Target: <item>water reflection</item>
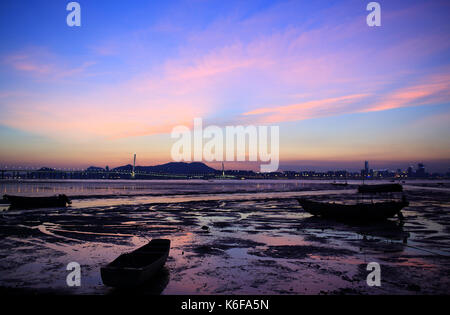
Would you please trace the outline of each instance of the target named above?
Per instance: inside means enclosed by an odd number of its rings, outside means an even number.
[[[313,230],[320,230],[322,236],[329,237],[333,237],[334,232],[348,232],[357,234],[363,237],[364,240],[378,238],[395,241],[400,241],[405,244],[410,236],[409,232],[404,230],[404,222],[397,220],[389,220],[373,223],[343,222],[312,216],[303,220],[302,229],[306,228]]]
[[[426,192],[415,195],[409,208],[405,212],[406,222],[404,226],[393,220],[370,226],[352,225],[314,217],[302,210],[293,196],[300,194],[319,195],[318,199],[337,198],[343,202],[352,197],[328,188],[305,191],[282,191],[284,185],[258,183],[260,189],[271,186],[281,191],[252,193],[240,191],[234,194],[207,194],[167,196],[135,196],[124,198],[79,198],[71,208],[4,212],[0,216],[1,234],[5,236],[0,239],[0,286],[10,286],[20,282],[26,287],[37,289],[48,288],[65,289],[66,263],[77,260],[83,267],[83,285],[76,294],[249,294],[292,294],[330,292],[342,288],[351,288],[361,293],[371,293],[373,289],[358,285],[365,284],[367,263],[373,261],[380,262],[392,281],[384,283],[382,289],[390,293],[408,293],[408,285],[420,278],[430,292],[447,293],[444,276],[449,269],[449,259],[436,256],[432,252],[448,247],[448,218],[449,199],[448,195]],[[144,245],[151,238],[169,238],[172,242],[170,255],[163,270],[144,286],[126,290],[104,287],[99,273],[100,267],[110,262],[118,255]],[[199,184],[195,188],[178,185],[178,192],[205,188]],[[231,190],[232,186],[222,183],[212,187]],[[116,200],[118,206],[102,207],[105,203]],[[167,203],[156,203],[146,206],[138,205],[163,200]],[[84,201],[92,203],[93,207],[81,207]],[[203,233],[202,226],[209,226],[209,233]],[[268,195],[284,198],[267,199]],[[234,186],[235,192],[244,186]],[[286,184],[285,190],[295,185]],[[106,188],[115,189],[110,183]]]
[[[364,236],[377,237],[384,238],[392,240],[399,240],[403,242],[403,243],[407,243],[407,239],[410,237],[410,233],[404,230],[404,223],[400,221],[392,221],[388,220],[386,221],[377,223],[377,224],[359,226],[358,233]]]

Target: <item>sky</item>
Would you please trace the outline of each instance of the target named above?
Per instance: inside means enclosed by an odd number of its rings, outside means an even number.
[[[450,167],[450,1],[381,1],[381,27],[369,27],[366,22],[368,0],[315,1],[274,1],[260,0],[238,1],[195,0],[187,1],[152,1],[148,0],[118,1],[78,1],[81,7],[81,27],[69,27],[66,23],[68,0],[2,0],[0,6],[0,165],[17,166],[86,167],[92,165],[113,167],[130,163],[135,152],[140,166],[171,162],[171,148],[175,140],[169,136],[173,128],[180,125],[192,126],[194,117],[202,117],[204,126],[267,125],[280,127],[280,170],[362,168],[365,159],[378,168],[404,168],[423,161],[431,171],[448,171]],[[240,163],[236,168],[252,168],[251,163]]]

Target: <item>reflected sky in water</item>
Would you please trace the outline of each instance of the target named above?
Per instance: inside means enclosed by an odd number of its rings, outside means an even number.
[[[443,275],[449,272],[450,237],[447,226],[450,201],[448,193],[437,190],[419,190],[415,187],[405,190],[412,204],[404,212],[406,223],[401,227],[395,219],[379,225],[354,226],[318,219],[304,212],[293,197],[299,195],[340,202],[347,202],[354,198],[354,187],[334,189],[329,183],[307,182],[251,182],[247,185],[240,182],[161,182],[145,183],[65,183],[61,185],[82,185],[89,198],[79,194],[72,207],[65,209],[40,209],[24,211],[2,211],[0,219],[0,285],[73,294],[122,294],[121,290],[113,290],[102,285],[99,269],[119,255],[143,245],[152,238],[170,238],[172,245],[165,272],[148,286],[140,289],[139,293],[158,294],[302,294],[338,293],[347,290],[365,294],[410,293],[408,286],[419,284],[424,292],[444,294],[449,282]],[[373,260],[382,264],[387,283],[375,291],[365,284],[366,271],[365,266]],[[114,185],[128,185],[125,190],[129,193],[133,185],[141,185],[147,194],[127,197],[97,196],[97,190]],[[66,266],[71,261],[78,261],[82,267],[82,287],[76,289],[65,286]],[[26,183],[24,190],[34,186],[60,188],[61,183]],[[174,196],[166,196],[160,193],[175,187],[181,194]]]

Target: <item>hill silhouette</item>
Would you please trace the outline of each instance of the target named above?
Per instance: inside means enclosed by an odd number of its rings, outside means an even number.
[[[151,166],[136,166],[135,169],[136,172],[147,173],[153,173],[176,174],[213,174],[218,171],[214,169],[201,162],[194,162],[190,163],[182,162],[171,162],[166,164]],[[132,165],[128,164],[128,165],[122,166],[112,169],[112,171],[132,172]]]

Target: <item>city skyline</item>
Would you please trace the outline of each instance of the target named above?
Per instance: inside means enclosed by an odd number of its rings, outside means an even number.
[[[442,169],[433,164],[429,165],[422,162],[413,163],[399,162],[390,166],[379,162],[360,161],[360,163],[348,162],[344,164],[340,168],[339,163],[332,166],[332,163],[327,162],[322,166],[315,165],[316,161],[309,161],[310,165],[305,164],[301,165],[281,165],[279,169],[271,173],[284,172],[315,172],[319,173],[336,172],[362,173],[364,171],[366,175],[373,171],[377,172],[384,171],[395,173],[401,172],[406,174],[409,170],[414,172],[418,169],[422,167],[424,171],[430,174],[437,174],[446,175],[450,173],[450,168]],[[136,163],[136,155],[134,155],[133,160],[121,165],[117,165],[102,163],[106,165],[96,164],[90,164],[83,167],[54,167],[50,165],[0,165],[0,170],[4,171],[13,171],[41,170],[45,169],[49,170],[72,171],[85,171],[91,169],[100,169],[108,171],[128,166],[132,167],[141,168],[159,166],[174,163],[185,163],[187,164],[199,162],[174,162],[168,161],[161,163],[154,164]],[[259,163],[253,162],[212,162],[210,163],[202,161],[202,163],[220,173],[226,164],[226,171],[252,171],[260,174]]]
[[[450,166],[450,52],[448,14],[450,7],[447,1],[408,1],[382,2],[382,27],[367,27],[366,1],[331,1],[316,3],[301,1],[234,1],[220,2],[172,1],[168,2],[134,1],[132,7],[124,3],[79,1],[82,11],[82,24],[80,28],[66,26],[66,2],[4,1],[0,4],[0,30],[3,40],[0,50],[0,147],[0,165],[48,166],[59,167],[118,166],[128,164],[131,155],[137,151],[141,165],[155,165],[170,162],[171,129],[179,125],[191,126],[194,117],[201,117],[209,124],[220,126],[233,125],[276,125],[280,127],[280,169],[361,169],[365,159],[378,168],[398,169],[422,162],[432,171],[447,172]],[[253,163],[236,163],[238,169],[253,169]]]

